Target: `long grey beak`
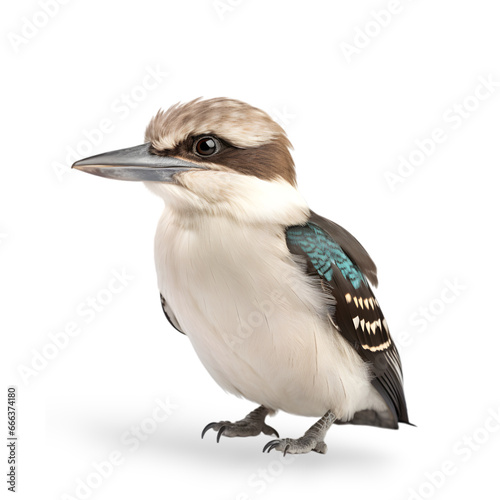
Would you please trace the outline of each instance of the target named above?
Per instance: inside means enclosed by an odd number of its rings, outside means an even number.
[[[100,176],[118,180],[141,181],[173,182],[173,177],[176,173],[196,169],[203,169],[204,167],[197,164],[173,157],[157,155],[151,152],[151,143],[146,143],[141,145],[124,149],[109,152],[97,155],[80,160],[74,163],[71,167],[86,172]]]

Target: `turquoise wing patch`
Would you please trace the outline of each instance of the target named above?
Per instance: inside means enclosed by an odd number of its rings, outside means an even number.
[[[366,278],[356,265],[352,262],[339,245],[324,231],[314,224],[308,223],[303,226],[293,226],[288,228],[286,232],[286,240],[288,245],[298,247],[305,253],[320,276],[324,277],[326,280],[331,281],[333,277],[332,265],[335,265],[340,271],[345,279],[349,281],[356,290],[363,284],[367,284]]]

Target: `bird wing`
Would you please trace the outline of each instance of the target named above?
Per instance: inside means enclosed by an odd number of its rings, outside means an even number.
[[[182,330],[172,310],[169,306],[162,294],[160,292],[160,297],[163,311],[167,319],[172,326],[181,333],[186,334]]]
[[[286,243],[291,254],[302,256],[306,260],[306,273],[320,278],[322,288],[332,295],[335,303],[331,308],[331,318],[337,329],[368,365],[373,377],[372,384],[383,398],[394,417],[394,421],[409,423],[403,387],[401,361],[396,347],[391,338],[387,323],[369,284],[377,285],[377,273],[375,264],[360,243],[347,231],[340,226],[312,212],[310,218],[304,225],[287,227],[286,232]]]

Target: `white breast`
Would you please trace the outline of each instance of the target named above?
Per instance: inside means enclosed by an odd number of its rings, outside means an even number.
[[[356,411],[369,408],[383,408],[384,404],[370,383],[365,365],[356,353],[337,332],[325,313],[326,298],[291,257],[287,249],[282,227],[270,224],[244,225],[223,216],[207,216],[190,225],[182,223],[167,209],[160,220],[155,241],[155,257],[160,290],[204,365],[216,382],[226,390],[272,409],[308,416],[320,416],[330,409],[341,419],[349,419]]]

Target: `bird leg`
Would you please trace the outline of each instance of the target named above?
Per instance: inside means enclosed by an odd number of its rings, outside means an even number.
[[[313,451],[323,454],[327,452],[327,446],[324,439],[328,430],[336,419],[335,415],[329,410],[324,416],[305,432],[303,437],[296,439],[276,439],[269,442],[264,446],[263,452],[269,452],[273,449],[283,452],[284,457],[287,453],[294,454],[306,453]]]
[[[217,431],[217,443],[222,435],[229,437],[239,437],[256,436],[260,434],[261,432],[267,435],[271,435],[275,434],[278,438],[279,436],[278,432],[273,428],[264,423],[265,417],[272,411],[262,405],[249,414],[243,419],[236,422],[223,421],[210,423],[203,429],[201,437],[203,438],[206,432],[210,429]]]

